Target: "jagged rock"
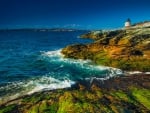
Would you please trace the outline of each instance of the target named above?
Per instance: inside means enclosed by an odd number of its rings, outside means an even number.
[[[138,24],[138,26],[134,26],[130,28],[126,29],[117,30],[109,31],[94,31],[81,36],[83,38],[90,38],[96,41],[92,42],[94,43],[86,44],[87,45],[80,44],[68,46],[62,50],[63,55],[68,58],[83,59],[88,59],[92,60],[97,64],[108,66],[115,67],[125,70],[132,70],[138,71],[136,70],[143,71],[150,71],[150,27],[141,26],[140,28]],[[146,25],[146,23],[143,24]]]
[[[101,82],[98,80],[94,79],[90,85],[90,83],[84,84],[81,82],[74,87],[76,88],[64,89],[60,89],[52,91],[40,92],[30,95],[24,96],[6,103],[3,103],[3,105],[0,105],[0,113],[136,113],[150,113],[150,74],[142,74],[138,75],[136,74],[134,75],[128,75],[121,77],[112,78]],[[94,61],[95,63],[109,66],[118,67],[127,70],[133,70],[150,71],[150,27],[144,25],[144,27],[139,27],[134,26],[130,29],[119,30],[115,31],[104,31],[106,32],[100,31],[95,33],[93,32],[82,36],[85,38],[91,38],[95,40],[95,42],[87,45],[80,44],[68,46],[61,51],[66,57],[73,58],[90,59]]]
[[[87,85],[79,84],[78,83],[79,87],[75,89],[74,88],[66,89],[61,89],[53,91],[40,92],[20,98],[11,101],[0,106],[0,113],[83,113],[87,112],[94,113],[102,113],[113,112],[117,113],[124,112],[133,112],[146,113],[150,112],[150,85],[145,85],[149,83],[150,79],[150,75],[142,74],[140,75],[136,75],[120,77],[113,78],[103,81],[103,83],[98,80],[93,81],[91,87],[87,88],[86,89]]]

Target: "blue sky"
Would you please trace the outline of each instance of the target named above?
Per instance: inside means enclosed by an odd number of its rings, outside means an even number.
[[[135,23],[141,21],[150,20],[150,0],[0,0],[0,28],[46,28],[61,27],[70,28],[91,29],[100,29],[119,28],[123,26],[124,25],[124,21],[128,18],[130,18],[133,23]]]

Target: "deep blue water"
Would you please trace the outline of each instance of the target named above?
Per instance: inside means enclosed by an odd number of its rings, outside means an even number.
[[[76,43],[88,43],[92,40],[84,39],[80,39],[78,36],[85,33],[85,31],[60,32],[44,31],[46,32],[36,31],[23,31],[19,30],[17,31],[0,31],[0,101],[6,98],[13,98],[17,97],[21,95],[28,94],[38,91],[45,90],[51,90],[53,89],[69,87],[77,81],[81,79],[84,80],[88,80],[93,77],[100,78],[106,78],[110,76],[116,71],[110,72],[109,68],[100,66],[95,66],[89,61],[76,60],[63,58],[60,52],[62,48],[68,45]]]

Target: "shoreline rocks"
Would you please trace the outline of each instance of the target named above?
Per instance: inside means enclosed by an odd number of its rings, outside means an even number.
[[[25,96],[23,97],[7,103],[0,106],[0,113],[53,113],[51,112],[57,113],[55,112],[60,113],[64,112],[69,113],[73,113],[82,112],[80,113],[89,112],[94,113],[113,112],[117,113],[124,112],[135,112],[146,113],[150,112],[149,102],[150,94],[150,74],[142,74],[138,75],[137,74],[130,76],[125,76],[112,78],[101,82],[98,80],[94,79],[90,86],[83,82],[79,82],[77,85],[72,88],[66,89],[61,89],[50,91],[41,92],[35,93],[31,95]]]
[[[138,73],[128,74],[124,76],[119,77],[115,77],[105,80],[101,81],[97,79],[93,79],[91,83],[83,81],[79,82],[71,88],[65,89],[59,89],[51,91],[40,92],[25,96],[19,98],[3,104],[4,105],[0,105],[0,113],[88,113],[135,113],[150,113],[150,75],[148,72],[150,72],[150,33],[150,27],[138,28],[134,27],[134,29],[126,29],[122,30],[99,32],[95,33],[91,33],[81,36],[84,38],[91,38],[95,40],[94,42],[86,45],[80,44],[68,46],[62,50],[63,55],[68,58],[83,59],[89,59],[98,64],[114,67],[120,68],[124,70],[133,71],[140,71],[144,72],[148,71],[147,73]]]
[[[117,68],[119,68],[126,71],[134,71],[149,72],[150,70],[150,27],[148,27],[138,28],[140,27],[132,29],[126,29],[110,31],[106,31],[92,32],[85,34],[80,37],[85,38],[89,38],[94,40],[94,42],[87,44],[82,44],[70,45],[64,48],[61,52],[64,56],[64,57],[78,59],[88,59],[92,60],[95,64],[107,66]]]

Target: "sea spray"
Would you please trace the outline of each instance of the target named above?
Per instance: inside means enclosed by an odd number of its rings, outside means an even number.
[[[92,41],[84,39],[78,38],[76,37],[86,32],[62,32],[64,33],[58,32],[43,32],[23,31],[19,31],[5,32],[1,32],[0,35],[4,40],[0,40],[0,48],[4,48],[0,52],[1,59],[0,60],[1,65],[0,66],[0,98],[1,102],[5,100],[10,100],[27,94],[31,94],[37,92],[71,87],[74,83],[75,84],[81,80],[86,81],[87,77],[89,79],[95,78],[100,79],[105,79],[116,75],[115,73],[111,74],[108,67],[94,65],[90,60],[78,60],[63,58],[63,55],[61,53],[61,49],[68,45],[75,43],[87,43]]]

